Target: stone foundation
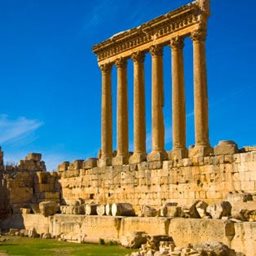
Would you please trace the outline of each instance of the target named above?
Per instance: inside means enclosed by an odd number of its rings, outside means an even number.
[[[170,201],[179,203],[181,205],[190,205],[196,200],[202,200],[211,203],[223,200],[230,196],[244,192],[255,193],[256,189],[256,151],[250,152],[203,157],[188,158],[176,161],[150,162],[143,162],[139,164],[118,166],[99,167],[95,167],[91,169],[74,169],[72,164],[64,171],[60,168],[59,173],[63,199],[64,201],[75,200],[82,197],[85,201],[91,201],[104,204],[109,203],[126,202],[132,204],[139,215],[141,205],[150,205],[153,207],[158,208]]]

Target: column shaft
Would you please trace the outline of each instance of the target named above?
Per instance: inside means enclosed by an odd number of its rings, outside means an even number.
[[[111,66],[110,64],[107,64],[100,66],[102,75],[102,104],[101,125],[101,159],[102,165],[109,165],[111,164],[112,152],[112,103],[111,82]]]
[[[207,82],[206,57],[205,49],[205,45],[206,31],[202,30],[198,30],[192,34],[193,46],[193,54],[194,76],[194,105],[195,127],[195,147],[193,151],[193,155],[201,156],[208,155],[211,150],[209,144],[208,118],[208,105]]]
[[[121,165],[127,163],[128,159],[128,153],[129,155],[128,148],[128,111],[127,96],[128,98],[127,91],[127,61],[123,59],[119,59],[116,61],[117,71],[117,155],[113,163],[115,165]]]
[[[183,42],[183,38],[178,37],[171,40],[172,56],[172,129],[173,137],[172,135],[173,144],[173,148],[171,154],[171,158],[174,159],[178,158],[179,159],[183,158],[187,156],[186,145],[186,127],[185,104],[184,81],[184,74],[183,53],[183,49],[184,44]]]
[[[150,155],[148,155],[148,161],[156,161],[165,159],[166,155],[164,149],[164,128],[163,107],[164,103],[163,82],[163,67],[162,52],[162,48],[158,46],[153,46],[150,50],[152,57],[152,151]]]
[[[138,52],[132,55],[134,66],[134,106],[133,110],[134,120],[134,154],[130,159],[130,163],[138,163],[146,159],[146,139],[145,116],[145,101],[144,68],[144,53]]]

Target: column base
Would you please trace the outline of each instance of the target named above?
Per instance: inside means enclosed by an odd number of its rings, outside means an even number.
[[[130,157],[129,162],[131,164],[135,164],[140,163],[146,160],[147,158],[147,154],[145,153],[135,153]]]
[[[166,152],[164,151],[152,151],[147,157],[147,161],[151,162],[152,161],[163,161],[169,158],[168,157],[168,156]]]
[[[211,155],[213,153],[213,149],[208,145],[209,146],[197,145],[189,149],[189,158],[194,157],[203,157]]]
[[[179,160],[185,158],[189,157],[188,156],[188,150],[185,148],[176,148],[174,149],[168,153],[168,156],[170,160]]]
[[[99,167],[111,166],[112,164],[112,158],[110,157],[104,157],[106,158],[102,158],[98,159],[97,164],[98,168]]]
[[[121,165],[128,164],[128,156],[124,156],[118,155],[112,159],[112,165],[115,166]]]

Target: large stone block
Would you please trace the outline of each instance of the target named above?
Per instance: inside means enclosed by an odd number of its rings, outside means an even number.
[[[227,221],[222,220],[204,219],[193,219],[175,218],[170,221],[169,231],[169,235],[173,238],[176,246],[180,247],[187,246],[189,243],[194,244],[202,243],[206,241],[218,241],[223,243],[229,246],[230,242],[233,238],[235,234],[234,223]]]
[[[231,243],[231,248],[235,250],[236,252],[240,252],[247,256],[255,256],[256,254],[256,222],[244,222],[240,223],[236,223],[234,224],[235,230],[235,235]]]
[[[224,141],[220,141],[218,145],[214,148],[214,154],[217,155],[230,155],[234,154],[238,152],[238,148],[236,143],[232,141],[226,140],[222,140]]]
[[[81,227],[81,232],[82,234],[86,234],[86,241],[91,242],[99,242],[100,239],[104,239],[106,241],[118,241],[119,239],[121,222],[121,218],[119,217],[105,216],[86,216],[83,220]]]
[[[41,161],[42,155],[39,153],[29,153],[25,158],[25,160],[31,160],[39,162]]]
[[[165,235],[169,232],[168,231],[170,220],[169,218],[159,217],[128,217],[122,219],[121,228],[120,234],[124,235],[138,231],[145,232],[150,235]]]

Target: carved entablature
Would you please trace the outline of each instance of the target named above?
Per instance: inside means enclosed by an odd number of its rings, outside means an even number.
[[[125,31],[117,34],[105,41],[94,46],[93,51],[97,55],[99,64],[110,62],[114,63],[116,58],[124,57],[129,59],[134,52],[139,51],[148,51],[152,45],[168,45],[171,39],[181,35],[183,37],[190,36],[193,31],[206,26],[207,16],[208,16],[204,8],[202,8],[202,3],[206,3],[198,0],[193,2],[150,21],[130,30]]]

